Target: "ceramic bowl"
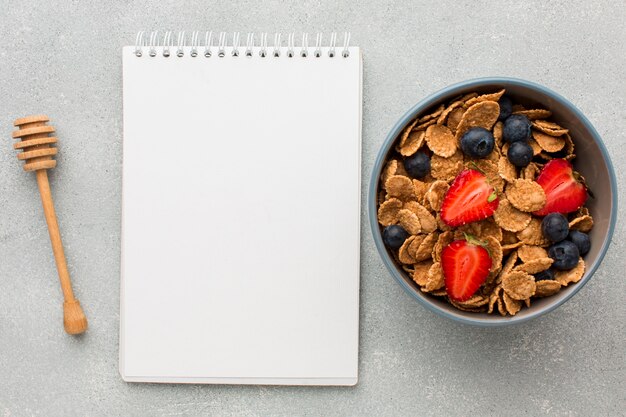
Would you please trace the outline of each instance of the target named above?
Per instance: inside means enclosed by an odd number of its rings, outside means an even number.
[[[375,244],[383,261],[390,273],[406,292],[421,304],[439,315],[464,323],[482,326],[501,326],[524,322],[554,310],[571,298],[589,281],[599,266],[609,246],[614,229],[617,213],[617,192],[615,175],[608,152],[598,133],[586,117],[567,99],[543,86],[524,80],[508,78],[480,78],[452,85],[431,95],[418,103],[399,119],[387,136],[374,164],[369,188],[368,203],[369,218]],[[417,116],[427,114],[442,103],[446,103],[454,97],[471,92],[486,93],[502,89],[517,102],[529,107],[548,108],[553,114],[552,119],[569,130],[574,143],[577,157],[574,161],[575,169],[583,175],[595,198],[590,198],[586,204],[594,220],[594,226],[590,234],[592,244],[590,252],[585,255],[586,271],[582,279],[577,283],[564,288],[557,294],[546,298],[534,299],[530,308],[524,308],[514,316],[503,317],[498,314],[475,313],[460,311],[443,300],[421,292],[408,274],[398,265],[383,243],[381,234],[382,230],[377,220],[377,199],[380,183],[380,176],[386,160],[401,132]]]

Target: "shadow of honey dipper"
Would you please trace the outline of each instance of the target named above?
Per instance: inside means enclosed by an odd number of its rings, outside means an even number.
[[[13,145],[15,149],[22,150],[18,155],[18,160],[25,160],[24,171],[36,171],[36,177],[43,207],[64,299],[64,327],[66,332],[73,335],[80,334],[86,331],[88,326],[86,317],[78,301],[74,296],[63,248],[47,174],[47,170],[56,167],[56,162],[52,157],[57,154],[57,149],[53,145],[57,142],[57,138],[51,136],[55,131],[54,127],[47,125],[49,118],[45,116],[31,116],[15,120],[14,125],[19,129],[12,133],[13,138],[21,140]]]

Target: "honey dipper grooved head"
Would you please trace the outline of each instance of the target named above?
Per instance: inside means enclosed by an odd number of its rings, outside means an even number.
[[[48,125],[49,119],[46,115],[36,115],[15,120],[14,125],[19,129],[12,133],[13,138],[21,140],[14,144],[15,149],[22,150],[18,155],[18,160],[25,160],[24,171],[33,171],[54,168],[57,162],[52,157],[57,154],[57,149],[53,146],[57,141],[56,137],[52,136],[55,131],[54,127]]]

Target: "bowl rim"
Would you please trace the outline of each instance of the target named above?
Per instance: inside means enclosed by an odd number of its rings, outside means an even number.
[[[371,231],[377,250],[387,269],[404,290],[422,305],[432,312],[457,322],[483,327],[499,327],[526,322],[553,311],[566,302],[579,292],[595,273],[605,256],[612,239],[616,223],[618,199],[616,175],[608,151],[601,137],[595,128],[584,114],[566,98],[546,87],[536,83],[522,79],[507,77],[482,77],[454,83],[429,95],[410,108],[391,128],[380,148],[372,169],[368,193],[368,213]],[[405,281],[394,261],[389,255],[383,243],[378,223],[377,212],[377,191],[379,178],[387,155],[397,136],[410,120],[423,111],[440,101],[442,96],[450,95],[457,90],[484,87],[492,84],[506,84],[524,87],[535,90],[551,98],[570,110],[588,130],[598,146],[607,166],[612,197],[609,226],[608,231],[596,260],[591,264],[582,280],[564,297],[555,302],[531,312],[524,316],[516,316],[508,317],[492,316],[472,318],[445,310],[432,302]]]

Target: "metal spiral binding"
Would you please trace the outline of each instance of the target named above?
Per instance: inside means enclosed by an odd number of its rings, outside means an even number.
[[[193,57],[197,57],[198,41],[199,33],[198,31],[194,31],[193,33],[192,31],[191,45],[190,56]]]
[[[183,57],[187,51],[191,57],[197,57],[201,47],[205,58],[211,58],[214,54],[213,31],[204,32],[204,45],[201,45],[200,31],[193,31],[188,41],[185,31],[178,31],[175,45],[172,31],[166,31],[161,39],[158,31],[153,31],[148,34],[144,31],[139,31],[136,36],[133,54],[137,57],[142,57],[146,51],[149,57],[156,57],[161,53],[163,57],[170,57],[172,48],[176,48],[176,57]],[[252,57],[256,48],[260,57],[280,57],[283,46],[281,33],[275,33],[270,56],[268,41],[268,33],[260,33],[260,42],[256,45],[254,33],[247,33],[245,48],[242,53],[247,57]],[[305,58],[309,56],[309,33],[303,33],[300,47],[296,46],[295,33],[291,32],[287,36],[287,44],[285,56],[289,58],[298,56]],[[231,56],[236,57],[240,56],[241,40],[241,32],[233,32],[229,49]],[[221,58],[225,57],[229,38],[227,32],[219,32],[217,48],[217,56]],[[336,32],[331,32],[328,48],[328,58],[338,57],[337,50],[338,37]],[[346,58],[350,57],[350,32],[343,32],[343,47],[339,46],[341,57]],[[323,39],[323,33],[316,33],[315,45],[313,51],[313,56],[317,58],[322,57]]]

